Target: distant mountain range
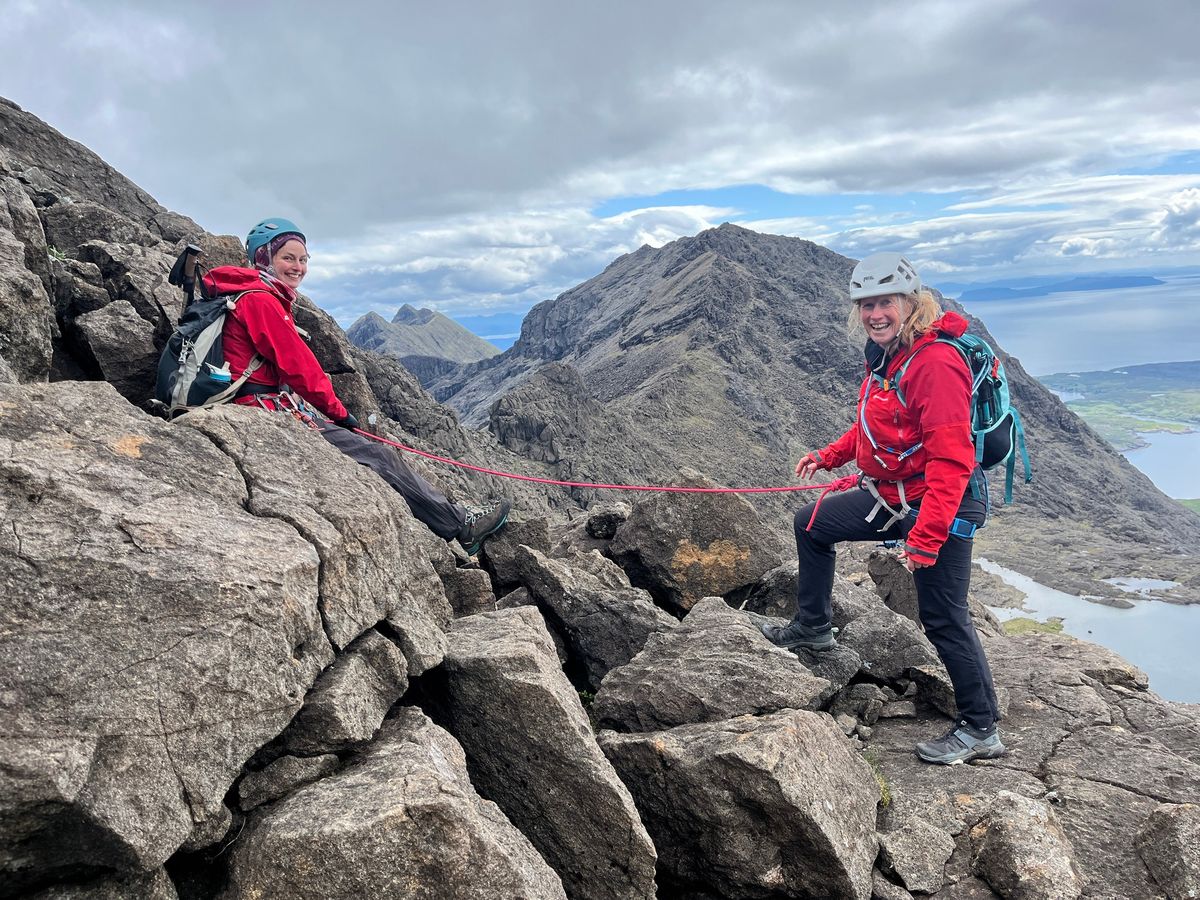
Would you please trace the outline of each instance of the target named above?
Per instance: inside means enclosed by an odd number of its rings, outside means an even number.
[[[531,309],[516,343],[501,355],[454,370],[428,385],[436,399],[455,408],[467,426],[487,426],[509,450],[556,465],[561,477],[577,480],[653,483],[673,478],[681,466],[692,466],[731,486],[789,484],[798,456],[837,436],[850,425],[863,362],[861,341],[846,337],[847,284],[853,261],[802,239],[761,234],[729,224],[655,248],[647,246],[617,259],[601,275]],[[999,522],[979,539],[982,553],[1075,594],[1105,592],[1097,559],[1114,570],[1175,571],[1185,546],[1176,536],[1200,539],[1200,525],[1006,355],[1015,400],[1025,421],[1039,481],[1017,492],[1015,506],[997,511]],[[755,500],[790,531],[789,507],[802,505],[804,497]],[[972,328],[996,345],[981,322]],[[1066,549],[1093,546],[1095,556]]]
[[[957,299],[964,303],[997,300],[1032,298],[1058,293],[1110,290],[1158,285],[1166,283],[1152,276],[1080,276],[1063,281],[1023,288],[1014,288],[1002,286],[986,286],[964,290]]]
[[[362,316],[349,328],[347,334],[351,342],[359,347],[388,355],[397,359],[423,382],[451,370],[460,365],[487,359],[500,353],[498,348],[442,314],[430,309],[418,309],[405,303],[390,322],[373,311]]]

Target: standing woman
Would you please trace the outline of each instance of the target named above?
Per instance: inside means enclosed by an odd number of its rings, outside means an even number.
[[[841,541],[903,539],[902,559],[915,578],[921,623],[947,669],[954,687],[959,722],[942,737],[916,744],[917,755],[926,762],[948,764],[1001,756],[1005,751],[996,726],[999,715],[990,668],[969,614],[967,599],[974,532],[987,517],[986,483],[976,461],[971,428],[971,374],[958,349],[936,340],[940,332],[956,337],[966,331],[967,321],[954,312],[942,313],[931,293],[923,289],[914,267],[896,252],[869,255],[855,266],[851,279],[851,331],[866,330],[866,377],[860,391],[857,422],[844,434],[825,448],[801,458],[795,472],[802,480],[854,461],[863,474],[857,490],[828,496],[813,519],[815,504],[806,505],[794,517],[799,565],[796,615],[788,626],[764,626],[764,633],[776,646],[825,651],[835,646],[831,617],[831,596],[835,565],[835,544]]]
[[[503,499],[481,508],[469,508],[453,503],[405,463],[393,450],[360,434],[357,421],[337,397],[330,380],[295,326],[291,309],[309,266],[305,236],[295,224],[283,218],[268,218],[252,228],[245,244],[251,268],[228,266],[213,269],[202,277],[210,296],[240,294],[234,309],[227,315],[222,335],[224,354],[234,378],[250,371],[234,402],[268,409],[299,412],[337,449],[376,472],[405,499],[414,516],[445,541],[457,539],[470,555],[477,553],[486,538],[504,526],[512,503]]]

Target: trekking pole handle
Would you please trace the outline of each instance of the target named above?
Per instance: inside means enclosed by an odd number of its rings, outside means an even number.
[[[203,255],[203,252],[199,246],[190,243],[185,249],[185,255],[183,273],[186,279],[190,281],[194,279],[196,266],[199,256]]]

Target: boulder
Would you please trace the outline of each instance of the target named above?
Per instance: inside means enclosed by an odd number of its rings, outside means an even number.
[[[756,582],[768,571],[781,564],[780,553],[772,547],[773,538],[749,502],[736,494],[660,493],[636,502],[628,519],[619,527],[610,547],[612,557],[623,567],[634,585],[646,589],[663,605],[683,614],[703,596],[724,596]],[[716,487],[714,483],[693,470],[681,472],[683,486]]]
[[[987,814],[970,833],[975,850],[973,866],[999,895],[1009,900],[1073,900],[1083,894],[1083,883],[1074,866],[1072,848],[1052,810],[1045,802],[1003,790],[994,799]]]
[[[100,867],[153,869],[192,836],[229,816],[222,800],[249,757],[284,728],[332,653],[318,611],[318,555],[288,524],[251,512],[246,481],[233,461],[201,434],[140,414],[105,383],[0,386],[0,594],[6,596],[0,642],[0,754],[6,760],[0,783],[0,874],[15,885]]]
[[[276,800],[298,788],[331,774],[340,768],[341,762],[336,755],[326,754],[313,757],[281,756],[260,770],[247,773],[238,783],[238,793],[241,809],[246,812],[263,804]]]
[[[630,587],[616,587],[587,570],[587,561],[576,557],[566,560],[552,559],[530,548],[521,546],[517,555],[520,577],[551,625],[563,638],[579,681],[594,692],[609,671],[630,661],[643,647],[650,634],[669,630],[677,624],[676,620],[655,605],[645,591]]]
[[[481,793],[496,802],[560,876],[568,896],[580,898],[654,898],[656,853],[628,792],[597,745],[579,697],[561,669],[553,643],[537,609],[527,606],[458,619],[450,627],[448,652],[444,663],[446,723],[465,749],[474,785]]]
[[[97,310],[77,316],[73,322],[73,331],[86,347],[99,369],[100,376],[115,387],[119,393],[132,403],[140,404],[149,396],[156,377],[161,351],[155,347],[155,327],[139,316],[132,306],[122,300],[116,300]]]
[[[884,833],[879,836],[882,863],[886,870],[895,875],[910,892],[932,894],[941,890],[945,875],[945,866],[955,850],[954,838],[945,831],[921,819],[912,819],[896,830]]]
[[[630,504],[620,501],[591,505],[585,514],[574,519],[567,526],[555,535],[555,543],[550,552],[554,556],[568,557],[575,553],[585,553],[594,549],[605,553],[620,526],[628,519],[631,509]]]
[[[830,687],[829,682],[810,673],[791,652],[772,646],[746,614],[730,608],[721,598],[707,598],[696,604],[680,624],[670,631],[651,635],[641,652],[627,664],[608,673],[597,692],[592,711],[599,727],[625,731],[655,731],[692,723],[719,721],[744,714],[759,715],[786,709],[814,709]]]
[[[349,749],[372,738],[388,711],[408,688],[408,666],[401,649],[379,631],[369,630],[351,643],[319,678],[305,699],[303,706],[282,736],[282,742],[289,752],[302,755],[320,755]]]
[[[862,661],[857,651],[840,643],[831,650],[818,652],[801,649],[791,651],[801,664],[815,676],[828,682],[829,686],[818,701],[818,705],[823,706],[836,694],[848,685],[852,679],[859,673]],[[787,624],[791,620],[771,618],[751,613],[749,617],[756,627],[760,628],[767,624],[782,626]]]
[[[485,570],[477,568],[455,568],[452,573],[442,579],[450,605],[456,618],[494,610],[497,598],[493,592],[491,578]]]
[[[427,645],[417,659],[401,641],[413,677],[438,662],[444,641],[429,637],[450,619],[450,608],[441,582],[424,547],[429,529],[414,519],[404,498],[368,468],[358,465],[292,417],[241,405],[191,412],[177,421],[204,434],[235,462],[249,492],[247,508],[257,516],[282,520],[296,530],[319,553],[321,608],[328,636],[336,648],[343,648],[368,629],[385,619],[398,631],[416,633]]]
[[[1193,804],[1164,804],[1153,811],[1146,819],[1138,833],[1136,845],[1139,854],[1157,883],[1171,898],[1200,898],[1200,806]]]
[[[387,723],[370,747],[341,771],[302,788],[276,803],[253,812],[243,833],[231,848],[229,885],[222,897],[262,900],[370,900],[394,897],[480,898],[484,897],[565,898],[560,879],[494,804],[479,797],[469,779],[462,748],[417,709],[406,708]]]
[[[762,717],[749,716],[641,734],[600,733],[600,743],[631,791],[659,853],[660,876],[677,891],[700,890],[726,897],[825,896],[866,899],[871,895],[872,868],[876,855],[875,814],[880,792],[869,768],[851,749],[828,715],[803,711],[786,711]]]
[[[862,659],[861,668],[863,673],[882,681],[895,682],[907,677],[909,669],[916,667],[940,668],[941,664],[935,650],[918,626],[910,620],[878,604],[867,613],[856,618],[843,627],[837,637],[840,644],[856,651]]]

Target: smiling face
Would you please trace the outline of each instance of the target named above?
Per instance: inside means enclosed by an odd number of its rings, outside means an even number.
[[[906,298],[900,294],[866,298],[858,301],[860,319],[867,334],[872,341],[881,346],[886,347],[896,340],[909,310]]]
[[[304,243],[298,240],[289,240],[277,251],[270,263],[276,276],[294,290],[298,288],[307,273],[309,257]]]

